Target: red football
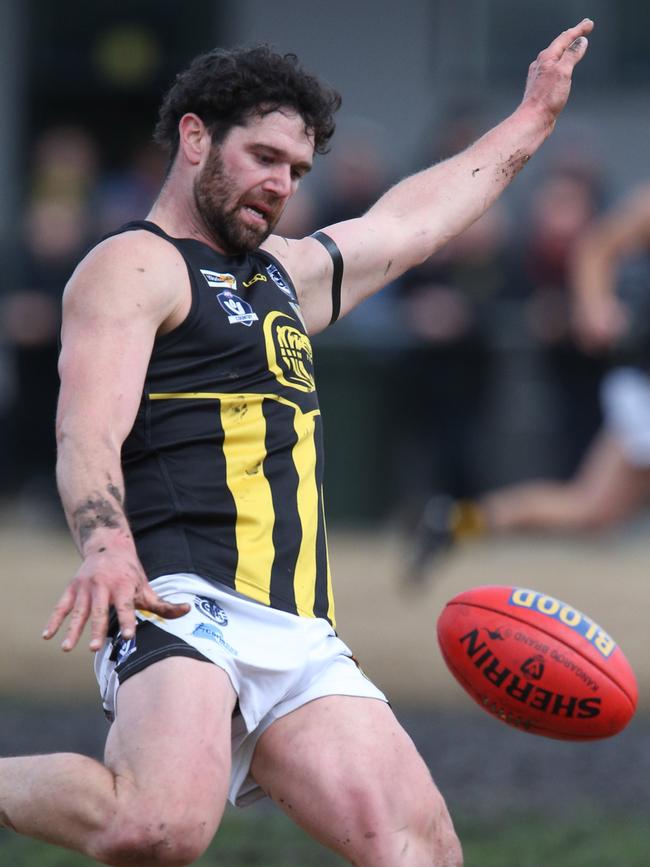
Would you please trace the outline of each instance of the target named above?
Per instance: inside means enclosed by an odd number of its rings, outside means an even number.
[[[438,639],[445,662],[458,682],[479,705],[507,724],[538,735],[567,740],[588,740],[609,737],[619,732],[628,724],[636,709],[638,692],[635,676],[626,658],[614,640],[590,618],[569,605],[537,591],[513,586],[482,586],[461,593],[448,602],[438,620]]]

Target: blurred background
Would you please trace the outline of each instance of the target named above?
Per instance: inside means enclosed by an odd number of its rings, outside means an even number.
[[[83,252],[107,231],[146,214],[159,188],[165,161],[150,142],[160,97],[191,57],[214,46],[265,41],[292,53],[344,94],[332,153],[321,158],[283,219],[282,232],[295,237],[361,213],[396,179],[459,151],[513,109],[521,98],[528,65],[557,33],[588,15],[597,22],[588,54],[575,73],[572,97],[550,140],[493,209],[461,237],[314,341],[327,448],[326,490],[341,631],[373,678],[391,695],[453,803],[486,807],[471,766],[508,753],[519,758],[499,784],[504,809],[550,802],[531,791],[531,776],[547,779],[560,805],[626,796],[630,809],[648,810],[650,791],[636,771],[650,769],[647,633],[648,510],[610,532],[586,537],[522,536],[476,541],[432,569],[429,580],[414,588],[399,583],[413,517],[435,491],[465,498],[530,478],[571,479],[603,421],[598,389],[608,369],[646,354],[650,339],[650,250],[628,258],[618,286],[632,312],[631,327],[608,352],[585,353],[572,335],[569,277],[572,250],[595,219],[650,178],[650,6],[642,0],[407,0],[266,1],[262,0],[93,0],[0,0],[0,189],[0,537],[2,562],[0,753],[67,747],[97,752],[104,732],[89,661],[83,649],[64,659],[38,639],[44,620],[77,563],[58,504],[53,475],[57,345],[62,289]],[[445,671],[435,644],[434,620],[447,599],[470,585],[517,582],[555,595],[586,611],[619,638],[639,677],[643,713],[612,743],[586,747],[544,742],[508,730],[473,708]],[[38,708],[40,725],[27,725],[26,705]],[[368,596],[376,598],[372,621],[366,617]]]

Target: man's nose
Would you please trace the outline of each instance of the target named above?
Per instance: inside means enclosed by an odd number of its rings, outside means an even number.
[[[265,190],[281,198],[286,198],[292,193],[292,184],[291,171],[289,166],[276,166],[267,178],[263,186]]]

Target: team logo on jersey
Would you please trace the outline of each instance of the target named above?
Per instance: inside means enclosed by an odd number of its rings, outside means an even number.
[[[224,626],[228,624],[228,618],[226,613],[222,607],[213,599],[201,596],[195,596],[194,601],[195,608],[213,620],[220,625]]]
[[[233,655],[238,655],[237,651],[224,639],[222,632],[217,626],[207,623],[200,623],[193,629],[192,636],[199,638],[209,640],[214,642]]]
[[[293,291],[287,283],[279,270],[275,265],[269,264],[265,269],[275,284],[289,297],[295,301],[295,295]]]
[[[258,317],[249,303],[229,290],[226,290],[217,294],[217,298],[222,308],[228,315],[228,320],[229,324],[241,324],[250,327],[254,321],[258,321]]]
[[[275,311],[267,316],[264,323],[264,332],[269,369],[281,384],[307,393],[315,390],[312,347],[307,335],[296,327],[296,321],[286,313]]]
[[[243,281],[243,287],[248,288],[258,281],[266,282],[267,278],[264,274],[256,273],[251,279],[247,281]]]
[[[224,287],[234,291],[237,289],[237,281],[234,275],[227,273],[222,273],[204,269],[200,269],[200,271],[211,288],[217,288]]]

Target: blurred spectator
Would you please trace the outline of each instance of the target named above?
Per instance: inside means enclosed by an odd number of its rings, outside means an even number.
[[[8,490],[15,499],[14,506],[31,520],[41,522],[59,521],[60,513],[54,479],[55,450],[54,423],[58,387],[57,364],[61,295],[66,282],[88,242],[89,211],[88,204],[96,182],[97,158],[94,142],[81,129],[68,127],[49,130],[35,144],[28,202],[25,211],[16,288],[5,296],[3,315],[6,343],[12,355],[15,378],[14,398],[8,418],[7,446],[9,457]]]
[[[128,221],[145,218],[158,194],[164,177],[166,166],[166,156],[161,150],[148,141],[137,146],[124,166],[102,175],[99,179],[92,203],[93,207],[93,233],[98,238],[113,231]]]
[[[571,254],[565,250],[560,260],[563,280],[570,276],[577,339],[590,352],[613,351],[611,357],[629,356],[636,345],[637,366],[616,366],[603,377],[601,394],[605,419],[576,472],[568,481],[535,480],[490,491],[474,501],[443,495],[431,497],[418,533],[417,568],[410,576],[422,578],[432,557],[449,549],[453,543],[484,533],[497,534],[525,530],[564,532],[601,531],[625,520],[650,500],[650,357],[647,324],[642,331],[634,330],[632,314],[617,293],[626,260],[636,255],[650,257],[650,184],[635,191],[623,204],[574,234]],[[575,227],[577,220],[567,220],[567,226]],[[575,211],[585,213],[576,204]],[[549,257],[548,268],[554,264]]]
[[[577,345],[571,330],[571,306],[570,267],[575,248],[603,206],[603,180],[600,170],[584,153],[577,156],[565,155],[534,185],[523,224],[525,232],[520,240],[519,281],[522,294],[527,297],[527,324],[539,347],[547,381],[555,396],[554,405],[559,433],[556,450],[556,473],[566,479],[576,468],[601,421],[599,394],[600,381],[606,367],[602,360],[586,355]]]
[[[376,201],[390,183],[390,173],[382,147],[381,131],[372,126],[358,122],[353,129],[341,131],[334,145],[326,167],[326,174],[316,218],[317,225],[323,227],[338,222],[359,217]]]
[[[405,420],[408,425],[406,436],[412,440],[408,450],[412,459],[403,466],[403,486],[409,509],[420,507],[432,490],[447,490],[460,497],[474,491],[476,486],[475,466],[479,453],[480,421],[485,390],[490,380],[492,355],[488,327],[491,309],[506,290],[511,279],[511,253],[509,243],[509,218],[503,203],[498,203],[478,221],[439,253],[405,275],[400,290],[402,319],[410,341],[400,378],[410,412]]]

